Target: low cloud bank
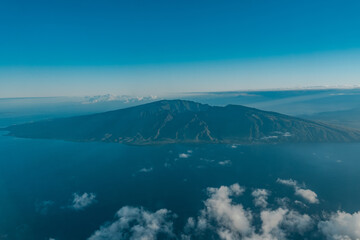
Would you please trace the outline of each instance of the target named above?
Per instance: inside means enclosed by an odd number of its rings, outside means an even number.
[[[279,240],[296,239],[317,237],[322,236],[329,240],[355,240],[360,239],[360,211],[352,214],[341,211],[320,216],[316,215],[310,215],[305,212],[308,208],[300,207],[295,201],[292,206],[288,197],[274,198],[274,202],[269,203],[268,198],[272,192],[266,189],[255,189],[250,193],[253,198],[253,204],[260,208],[247,208],[241,203],[246,193],[246,188],[236,183],[232,185],[206,188],[207,197],[204,201],[204,206],[194,217],[189,217],[182,231],[175,234],[173,227],[176,215],[167,209],[163,209],[153,212],[146,210],[141,207],[122,207],[116,214],[114,220],[103,225],[87,239],[92,240],[102,240],[107,239],[111,240],[134,239],[152,240],[159,239],[179,239],[183,240],[198,239],[248,240]],[[292,179],[278,179],[277,182],[294,188],[295,192],[301,192],[305,195],[309,194],[305,188]],[[306,199],[317,199],[317,195],[310,194]]]

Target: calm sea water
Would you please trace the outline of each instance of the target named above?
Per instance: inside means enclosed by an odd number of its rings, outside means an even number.
[[[203,202],[206,198],[206,188],[238,183],[248,189],[259,188],[268,188],[272,193],[268,202],[273,202],[276,197],[287,197],[293,200],[298,199],[291,189],[276,183],[277,178],[292,179],[306,183],[307,187],[318,194],[320,204],[311,206],[307,211],[311,213],[319,213],[324,210],[333,211],[340,209],[351,212],[360,210],[360,144],[319,144],[285,145],[242,145],[235,148],[229,145],[173,145],[141,147],[107,143],[78,143],[50,140],[32,140],[0,136],[0,239],[86,239],[106,221],[111,221],[117,210],[124,206],[142,206],[148,210],[155,211],[161,208],[167,208],[178,215],[175,224],[175,231],[181,231],[188,216],[196,216],[203,207]],[[72,203],[72,193],[96,193],[96,203],[81,211],[75,211],[69,207]],[[244,196],[241,203],[246,207],[251,207],[251,196]],[[187,158],[179,158],[182,153],[186,154]]]

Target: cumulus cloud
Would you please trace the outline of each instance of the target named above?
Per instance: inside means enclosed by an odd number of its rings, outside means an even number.
[[[306,214],[301,214],[298,212],[293,210],[289,210],[291,211],[288,211],[282,223],[285,228],[290,232],[296,232],[302,234],[303,234],[309,230],[313,227],[314,223],[313,219],[310,216]]]
[[[259,206],[265,208],[266,208],[268,204],[267,200],[270,193],[268,190],[264,189],[257,189],[253,191],[251,195],[254,197],[254,202],[255,206]]]
[[[321,232],[330,240],[356,240],[360,239],[360,211],[352,214],[341,211],[332,214],[328,220],[319,222],[318,227]]]
[[[262,223],[262,224],[261,228],[262,232],[261,236],[256,236],[260,239],[283,239],[285,238],[285,234],[279,227],[284,218],[284,217],[287,212],[287,210],[280,208],[279,208],[275,210],[266,210],[262,211],[260,215]]]
[[[297,182],[297,181],[290,179],[287,180],[281,179],[278,178],[277,181],[278,183],[289,186],[293,187],[295,191],[295,195],[302,197],[304,199],[310,203],[315,204],[319,203],[319,201],[316,193],[313,191],[309,189],[306,189],[300,186]]]
[[[314,225],[329,240],[355,240],[360,239],[360,211],[352,214],[340,211],[332,214],[322,220],[317,216],[312,217],[307,214],[291,208],[291,202],[288,198],[276,199],[270,206],[274,206],[277,202],[278,207],[271,208],[268,203],[269,190],[263,189],[256,189],[251,192],[251,196],[254,197],[254,205],[262,207],[258,209],[245,208],[241,203],[241,197],[245,192],[245,188],[236,183],[232,185],[207,188],[207,197],[204,201],[204,206],[197,215],[188,218],[182,232],[178,235],[173,232],[173,221],[176,215],[165,209],[161,209],[155,212],[151,212],[141,208],[125,206],[118,211],[113,221],[105,224],[92,234],[89,240],[103,240],[142,239],[146,240],[161,239],[180,239],[184,240],[197,239],[251,240],[281,240],[307,238],[311,239],[314,235]],[[308,190],[300,187],[296,181],[279,179],[278,182],[292,187],[299,190]],[[303,212],[307,208],[301,208]]]
[[[245,236],[251,234],[252,230],[253,230],[251,225],[252,215],[250,211],[245,210],[241,204],[237,204],[233,203],[232,197],[238,196],[242,195],[245,189],[238,184],[234,184],[228,187],[226,186],[222,186],[219,188],[209,188],[207,189],[209,197],[205,202],[205,208],[202,212],[198,220],[198,228],[203,229],[210,225],[215,223],[214,227],[218,230],[215,230],[221,239],[237,239],[238,236]]]
[[[315,204],[319,203],[319,201],[317,197],[317,195],[314,191],[307,189],[303,189],[296,187],[295,190],[295,195],[296,195],[300,196],[306,200],[310,203]]]
[[[192,217],[188,219],[187,223],[184,229],[185,234],[182,237],[182,239],[197,239],[201,233],[207,232],[211,234],[216,234],[218,238],[226,240],[259,240],[263,239],[272,240],[285,240],[289,234],[297,233],[302,235],[313,227],[313,220],[309,215],[300,213],[296,211],[281,207],[274,210],[266,209],[267,203],[266,199],[270,192],[264,189],[256,189],[250,194],[255,197],[255,204],[260,204],[264,209],[260,211],[260,220],[261,224],[258,228],[254,221],[257,214],[254,215],[250,209],[245,209],[242,204],[236,202],[235,197],[242,195],[246,189],[237,184],[229,186],[222,186],[218,188],[207,188],[208,198],[204,201],[205,207],[200,213],[197,219]],[[196,236],[192,238],[191,232]]]
[[[309,230],[313,227],[313,221],[309,215],[305,214],[301,214],[297,211],[281,208],[274,210],[263,210],[260,215],[262,223],[261,230],[261,234],[254,234],[251,239],[273,239],[275,240],[286,239],[286,236],[290,233],[296,233],[303,234]]]
[[[76,210],[81,210],[91,205],[96,202],[96,195],[93,193],[86,193],[86,192],[81,195],[77,194],[79,193],[74,193],[73,195],[73,199],[71,207]]]
[[[116,218],[114,222],[110,223],[104,225],[91,236],[87,240],[121,240],[126,239],[133,240],[137,239],[148,240],[153,240],[157,239],[158,235],[166,236],[166,239],[174,237],[173,228],[173,223],[172,219],[176,216],[166,209],[161,209],[155,212],[151,212],[143,209],[135,207],[125,206],[120,209],[116,214]]]

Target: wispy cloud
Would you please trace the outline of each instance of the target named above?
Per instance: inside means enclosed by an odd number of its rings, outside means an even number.
[[[86,192],[81,195],[77,194],[79,193],[74,193],[71,207],[72,208],[76,210],[82,210],[87,207],[91,205],[96,202],[96,195],[93,193],[86,193]]]
[[[218,164],[224,166],[231,165],[232,164],[231,160],[225,160],[223,161],[219,161]]]
[[[55,204],[55,202],[50,200],[44,200],[46,201],[36,202],[35,206],[36,210],[36,212],[37,212],[43,215],[46,215],[51,207]]]
[[[151,167],[149,168],[143,168],[138,171],[142,173],[147,173],[153,171],[153,168]]]
[[[146,102],[154,100],[156,100],[159,98],[156,96],[140,96],[134,97],[126,95],[119,95],[107,94],[103,94],[105,95],[86,96],[83,102],[81,103],[86,104],[91,104],[104,102],[119,101],[123,103],[129,103]]]

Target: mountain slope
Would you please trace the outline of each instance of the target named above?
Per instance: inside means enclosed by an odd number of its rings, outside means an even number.
[[[140,145],[166,143],[265,143],[270,142],[274,143],[281,142],[348,142],[360,140],[360,132],[356,131],[297,118],[272,112],[268,112],[237,105],[229,105],[225,107],[216,107],[189,101],[177,100],[164,100],[129,108],[102,113],[68,118],[50,120],[10,126],[5,129],[13,136],[29,138],[57,139],[75,141],[94,141],[115,142]]]

